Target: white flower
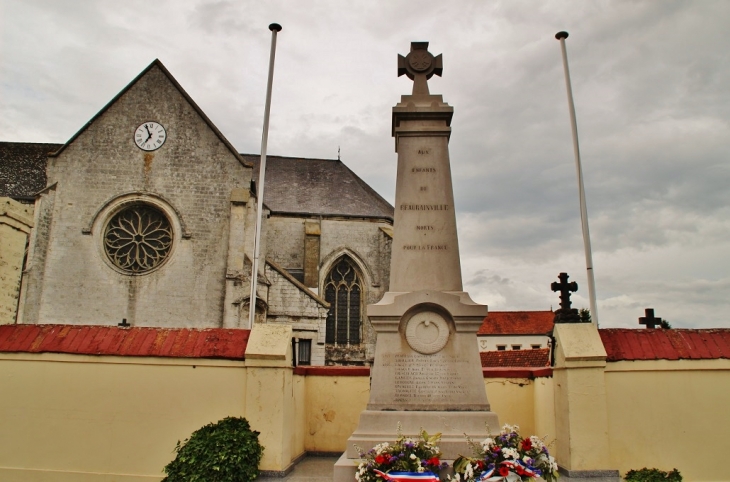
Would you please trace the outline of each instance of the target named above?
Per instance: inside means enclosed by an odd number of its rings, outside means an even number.
[[[420,473],[425,472],[425,468],[421,466],[419,466],[417,470]]]
[[[501,451],[503,455],[506,459],[510,459],[519,460],[519,455],[518,451],[512,448],[508,448],[506,447],[501,449]]]
[[[483,440],[481,444],[483,450],[486,451],[492,447],[493,445],[494,447],[494,440],[491,438],[487,438]]]
[[[376,445],[374,448],[376,454],[381,454],[388,449],[390,445],[389,444],[388,442],[383,442],[383,443]]]
[[[411,454],[410,457],[411,460],[414,460],[418,457],[414,454]]]
[[[513,432],[519,432],[519,426],[517,425],[513,425],[505,424],[502,428],[502,433],[505,434]]]
[[[532,444],[533,448],[538,449],[536,450],[541,451],[545,446],[545,445],[544,441],[540,438],[534,435],[533,435],[529,437],[529,438]]]
[[[473,468],[471,464],[467,464],[464,474],[465,481],[466,480],[472,479],[474,475],[474,471]]]

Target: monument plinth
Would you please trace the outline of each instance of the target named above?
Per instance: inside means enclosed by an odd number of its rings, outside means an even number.
[[[414,81],[412,94],[403,96],[393,110],[393,133],[398,160],[394,225],[389,290],[379,303],[367,306],[367,314],[377,334],[369,403],[347,445],[347,449],[335,466],[335,482],[351,482],[354,475],[354,463],[358,457],[354,444],[367,451],[378,443],[395,441],[399,422],[405,435],[417,435],[423,428],[429,433],[442,433],[440,447],[445,460],[469,453],[464,434],[476,440],[487,437],[487,426],[495,432],[500,428],[497,415],[491,412],[485,389],[475,335],[487,313],[487,306],[476,304],[463,290],[448,146],[453,108],[443,102],[442,95],[430,95],[427,81],[433,74],[442,75],[441,55],[435,57],[427,50],[428,42],[412,42],[409,55],[398,58],[398,74],[407,76]]]

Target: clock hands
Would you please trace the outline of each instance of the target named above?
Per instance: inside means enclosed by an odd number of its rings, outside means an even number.
[[[135,134],[135,142],[139,148],[145,151],[152,151],[161,147],[165,143],[166,134],[164,126],[154,121],[151,121],[140,124],[136,129]],[[143,136],[146,131],[147,137]]]

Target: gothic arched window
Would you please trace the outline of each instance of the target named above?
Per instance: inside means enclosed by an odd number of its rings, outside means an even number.
[[[333,344],[359,344],[361,340],[362,310],[362,282],[354,263],[348,256],[344,256],[337,261],[325,280],[324,289],[325,300],[330,304],[326,322],[326,343]]]

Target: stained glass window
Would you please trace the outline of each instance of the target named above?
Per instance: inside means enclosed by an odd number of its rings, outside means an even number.
[[[362,283],[354,263],[349,257],[343,255],[334,266],[326,278],[324,289],[325,300],[330,304],[326,322],[326,343],[335,344],[359,344],[361,340],[362,310]]]
[[[168,257],[172,244],[172,228],[168,219],[160,210],[145,204],[135,204],[124,209],[112,217],[106,228],[104,238],[104,246],[107,256],[114,265],[130,274],[142,274],[159,266]]]

